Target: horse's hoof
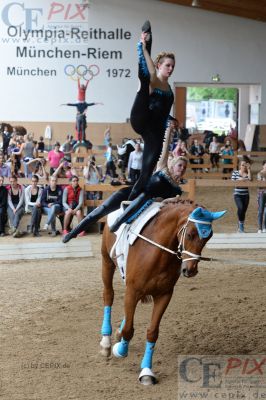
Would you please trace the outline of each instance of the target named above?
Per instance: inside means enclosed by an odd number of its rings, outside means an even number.
[[[138,378],[139,382],[144,385],[153,385],[157,383],[158,381],[155,375],[151,369],[149,368],[143,368]]]
[[[111,353],[111,337],[109,336],[103,336],[101,341],[100,343],[101,351],[100,349],[100,354],[105,357],[110,357]]]
[[[111,355],[111,347],[101,347],[100,354],[105,357],[110,357]]]
[[[122,337],[122,334],[120,330],[118,328],[115,333],[115,339],[117,342],[121,342],[120,341]]]
[[[118,358],[122,358],[127,357],[128,354],[127,351],[121,352],[121,350],[124,350],[122,349],[124,348],[120,349],[121,343],[122,342],[119,342],[115,344],[112,349],[113,355]],[[119,351],[120,350],[120,353]]]

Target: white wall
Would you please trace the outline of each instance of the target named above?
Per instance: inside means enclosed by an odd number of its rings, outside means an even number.
[[[90,122],[124,122],[128,117],[137,86],[136,43],[139,37],[140,27],[146,18],[151,19],[153,30],[153,55],[162,50],[173,50],[177,56],[176,68],[172,77],[172,82],[211,82],[212,74],[219,73],[223,83],[246,84],[257,84],[262,86],[261,94],[262,100],[260,115],[260,124],[266,124],[266,76],[265,72],[266,58],[266,24],[241,18],[203,11],[196,8],[190,8],[163,3],[156,0],[92,0],[88,14],[80,15],[75,1],[58,0],[57,13],[51,13],[52,0],[16,0],[17,5],[7,8],[13,2],[9,0],[2,0],[0,4],[0,52],[1,56],[0,75],[1,88],[0,105],[0,120],[21,121],[73,121],[75,110],[69,107],[59,107],[59,104],[76,100],[76,82],[65,76],[64,67],[68,64],[98,64],[101,73],[90,82],[87,95],[87,101],[103,101],[105,106],[94,106],[89,109],[88,118]],[[48,29],[55,26],[65,31],[73,26],[85,31],[91,28],[101,28],[108,31],[120,28],[132,35],[130,39],[115,40],[91,39],[83,43],[77,43],[73,40],[57,42],[36,43],[36,39],[30,39],[28,43],[22,42],[19,36],[10,37],[7,33],[7,17],[12,25],[21,24],[23,30],[26,26],[25,13],[29,21],[33,20],[31,29]],[[33,46],[37,49],[79,50],[81,54],[86,53],[88,47],[111,51],[121,51],[122,59],[89,58],[85,55],[75,59],[67,58],[42,58],[18,57],[17,50],[19,46]],[[7,76],[7,66],[34,69],[38,68],[56,71],[56,77]],[[108,76],[107,69],[130,69],[130,77],[113,78]]]

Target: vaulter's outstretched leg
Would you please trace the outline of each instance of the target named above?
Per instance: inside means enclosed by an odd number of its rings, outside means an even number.
[[[151,51],[152,37],[150,21],[146,21],[142,28],[142,34],[143,40],[137,44],[138,60],[138,68],[139,88],[136,95],[131,111],[130,119],[132,127],[136,132],[142,136],[143,132],[146,127],[149,120],[149,95],[150,75],[144,53],[143,46],[144,46],[149,55]]]
[[[141,193],[135,200],[131,202],[131,203],[126,209],[121,216],[117,218],[114,224],[110,227],[110,231],[113,232],[117,231],[117,230],[121,225],[122,223],[126,222],[130,223],[134,216],[134,220],[137,216],[138,213],[139,215],[140,210],[143,211],[143,207],[147,208],[146,207],[151,204],[151,200],[149,203],[149,196],[145,193]]]
[[[128,199],[129,194],[131,190],[131,187],[126,187],[114,193],[99,206],[90,213],[73,229],[69,233],[63,237],[63,243],[66,243],[73,238],[74,238],[80,233],[85,230],[91,225],[96,222],[103,217],[116,210],[119,209],[121,202]]]

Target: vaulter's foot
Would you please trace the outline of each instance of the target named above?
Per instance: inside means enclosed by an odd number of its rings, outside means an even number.
[[[146,20],[143,25],[142,28],[142,32],[147,33],[151,33],[151,25],[149,20]]]
[[[67,234],[63,236],[62,241],[63,243],[67,243],[68,242],[73,238],[77,237],[77,235],[75,235],[71,232],[67,233]]]
[[[149,54],[151,53],[152,39],[151,25],[149,20],[146,20],[142,27],[142,36],[144,37],[146,45],[146,48]]]

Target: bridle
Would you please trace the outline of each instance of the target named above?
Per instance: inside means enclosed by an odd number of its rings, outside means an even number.
[[[211,259],[206,257],[202,257],[201,254],[197,254],[190,252],[185,249],[185,242],[187,231],[188,224],[191,222],[193,223],[197,223],[207,225],[205,224],[211,225],[212,223],[188,217],[186,222],[185,223],[180,229],[178,232],[177,237],[181,235],[178,246],[177,251],[174,251],[166,247],[159,244],[148,238],[144,236],[139,233],[137,234],[130,230],[130,232],[151,244],[165,251],[174,255],[180,260],[184,262],[192,260],[199,260],[197,261],[203,260],[207,261]],[[183,258],[183,254],[189,256],[189,258]]]

